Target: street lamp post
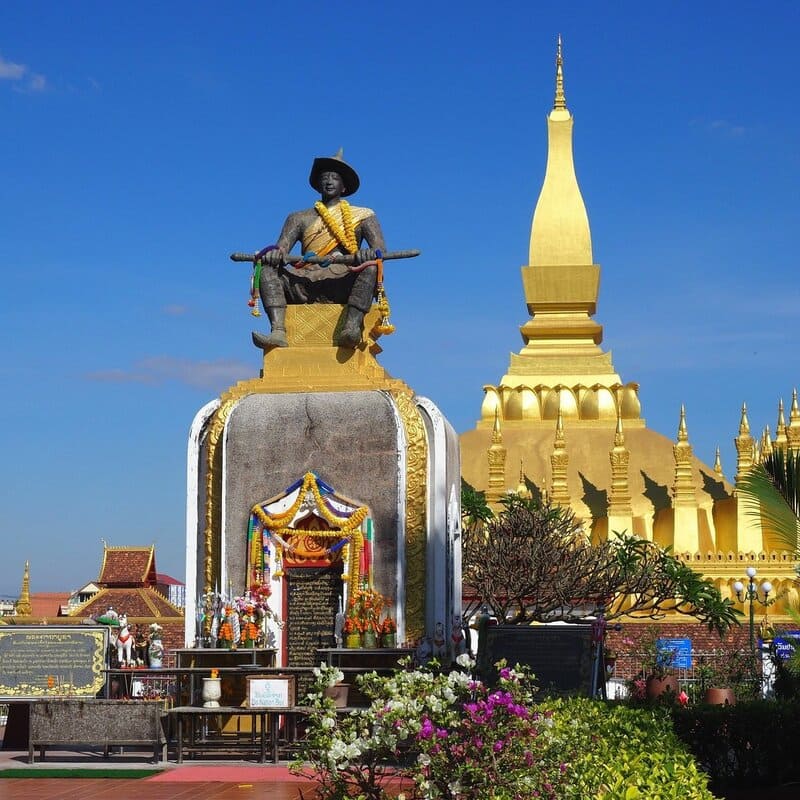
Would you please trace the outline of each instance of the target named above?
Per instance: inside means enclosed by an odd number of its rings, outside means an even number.
[[[771,583],[767,581],[762,582],[761,586],[757,588],[755,578],[757,571],[754,567],[749,567],[745,570],[749,583],[745,586],[742,582],[737,580],[733,585],[737,598],[740,602],[749,601],[750,605],[749,610],[749,636],[751,653],[755,656],[754,620],[755,612],[755,603],[758,603],[766,607],[773,602],[768,597],[773,588]],[[759,595],[759,588],[763,596],[763,600]]]

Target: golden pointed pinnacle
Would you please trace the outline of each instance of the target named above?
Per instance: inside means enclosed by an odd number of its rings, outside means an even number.
[[[680,411],[680,419],[677,438],[678,442],[688,442],[688,431],[686,423],[686,418],[685,407],[682,403]]]
[[[343,161],[343,147],[340,147],[337,152],[333,157],[335,159],[341,161]]]
[[[554,105],[554,109],[565,109],[567,108],[564,90],[562,44],[561,36],[559,33],[557,40],[556,71],[556,85]]]
[[[556,448],[563,448],[565,441],[565,437],[562,412],[559,406],[557,418],[555,440],[554,444]]]
[[[19,598],[15,605],[16,613],[21,616],[31,615],[32,611],[30,600],[30,574],[29,561],[26,560],[24,570],[21,590]]]
[[[739,428],[739,435],[744,436],[750,433],[750,428],[749,421],[747,416],[747,412],[746,403],[743,403],[742,406],[741,416]]]
[[[761,458],[771,455],[774,451],[770,433],[769,425],[766,425],[762,436],[760,450],[760,454]]]
[[[715,473],[719,476],[723,476],[723,471],[721,463],[721,455],[719,446],[717,446],[716,449],[714,466],[713,467]]]
[[[495,409],[495,417],[492,432],[492,436],[491,440],[493,444],[498,444],[502,443],[502,432],[499,414],[499,410]]]
[[[621,414],[618,409],[617,420],[615,432],[614,443],[615,447],[624,447],[625,442],[622,419]]]
[[[795,422],[800,423],[800,407],[798,404],[798,393],[797,388],[794,388],[792,394],[792,401],[790,411],[790,425]]]

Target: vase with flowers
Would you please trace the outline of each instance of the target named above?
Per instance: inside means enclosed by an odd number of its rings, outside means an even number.
[[[396,623],[390,615],[387,615],[383,620],[380,627],[381,645],[384,648],[396,648]]]
[[[344,625],[344,630],[347,647],[353,646],[349,643],[351,636],[357,632],[360,638],[359,646],[366,648],[377,648],[378,638],[381,628],[381,613],[386,600],[374,589],[365,589],[358,590],[349,598]]]

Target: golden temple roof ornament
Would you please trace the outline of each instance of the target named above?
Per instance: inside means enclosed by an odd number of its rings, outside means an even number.
[[[559,34],[557,40],[556,73],[556,87],[554,105],[554,109],[567,109],[564,90],[563,73],[563,67],[562,44],[561,35]]]
[[[718,445],[716,448],[714,467],[713,467],[715,474],[721,477],[724,475],[721,463],[721,457],[720,448]]]
[[[30,599],[30,580],[29,561],[26,560],[24,570],[21,590],[19,598],[15,605],[16,614],[22,616],[28,616],[32,614],[32,609]]]
[[[490,446],[487,452],[487,457],[489,472],[489,477],[486,492],[486,500],[490,503],[496,503],[506,492],[505,468],[507,453],[503,440],[499,411],[496,410]]]
[[[738,436],[733,440],[737,451],[737,471],[735,479],[738,482],[743,475],[752,468],[754,462],[755,450],[755,441],[750,433],[750,427],[747,412],[746,404],[744,402],[742,408]]]
[[[632,501],[629,483],[629,474],[630,452],[625,445],[622,416],[618,415],[614,439],[614,445],[609,454],[612,476],[609,495],[608,512],[608,532],[621,532],[633,533],[633,520]]]
[[[674,522],[673,537],[673,548],[676,553],[684,553],[695,549],[698,537],[697,495],[694,479],[693,452],[688,440],[688,433],[684,404],[681,405],[677,442],[673,447],[675,466],[672,501]]]
[[[759,460],[761,460],[768,456],[773,454],[774,451],[770,433],[770,429],[769,425],[766,425],[762,436],[760,447]]]
[[[550,498],[555,505],[570,507],[570,498],[567,478],[568,460],[562,414],[559,408],[556,424],[556,430],[553,451],[550,458],[552,473],[552,480]]]
[[[787,433],[787,427],[785,417],[783,399],[779,399],[778,418],[776,426],[776,435],[774,443],[775,448],[785,453],[788,450],[789,444]]]
[[[790,411],[790,418],[787,433],[789,448],[793,450],[800,450],[800,407],[798,404],[798,396],[797,389],[794,388],[792,394],[792,401]]]

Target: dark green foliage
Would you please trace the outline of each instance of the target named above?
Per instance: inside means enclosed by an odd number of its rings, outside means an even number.
[[[702,769],[709,775],[713,792],[719,793],[731,788],[779,786],[800,779],[800,763],[796,756],[796,747],[800,737],[800,702],[780,703],[768,701],[740,702],[733,706],[713,706],[701,705],[672,709],[673,724],[676,734],[688,746]]]

